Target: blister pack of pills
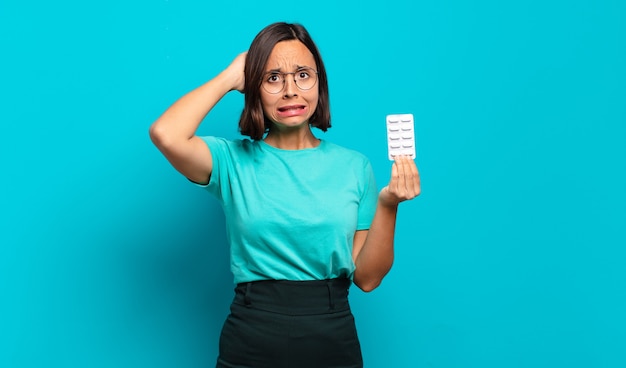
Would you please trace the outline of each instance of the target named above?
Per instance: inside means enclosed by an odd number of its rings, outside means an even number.
[[[413,160],[416,157],[414,123],[414,119],[412,114],[393,114],[391,115],[387,115],[386,120],[387,131],[388,153],[389,160],[394,160],[394,156],[403,155],[410,156]]]

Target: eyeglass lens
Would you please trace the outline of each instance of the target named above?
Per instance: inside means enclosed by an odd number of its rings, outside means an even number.
[[[281,92],[284,88],[286,79],[289,75],[293,75],[293,79],[297,87],[302,90],[309,90],[317,83],[317,72],[310,68],[304,68],[294,72],[289,73],[273,72],[267,73],[264,78],[262,84],[263,88],[269,93],[275,94]]]

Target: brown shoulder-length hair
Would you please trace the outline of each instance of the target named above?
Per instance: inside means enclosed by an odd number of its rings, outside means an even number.
[[[253,40],[246,57],[244,72],[245,76],[245,84],[243,92],[245,96],[244,108],[239,121],[239,128],[242,135],[248,136],[254,140],[260,140],[269,129],[272,123],[264,114],[261,100],[260,91],[265,68],[270,55],[275,45],[281,41],[298,40],[304,44],[313,55],[317,67],[319,95],[317,107],[309,120],[309,124],[324,131],[331,127],[330,120],[330,112],[328,86],[326,71],[318,49],[306,29],[302,25],[279,22],[265,27]]]

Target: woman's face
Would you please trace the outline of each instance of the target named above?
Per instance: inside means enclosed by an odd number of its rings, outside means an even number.
[[[264,113],[272,122],[280,127],[290,128],[297,127],[307,124],[311,116],[317,108],[319,93],[319,85],[316,74],[317,68],[313,55],[304,44],[297,40],[291,40],[278,42],[274,47],[267,62],[261,88],[261,100]],[[307,87],[307,78],[315,78],[315,83],[310,89],[304,90],[294,83],[294,78],[299,79],[300,86]],[[284,87],[277,93],[269,93],[268,89],[273,91],[279,89],[281,85],[280,78],[284,79]]]

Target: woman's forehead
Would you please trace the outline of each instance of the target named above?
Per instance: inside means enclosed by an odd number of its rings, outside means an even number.
[[[281,41],[275,45],[270,55],[265,70],[291,71],[306,66],[315,68],[316,67],[313,55],[303,43],[298,40],[290,40],[288,41]]]

